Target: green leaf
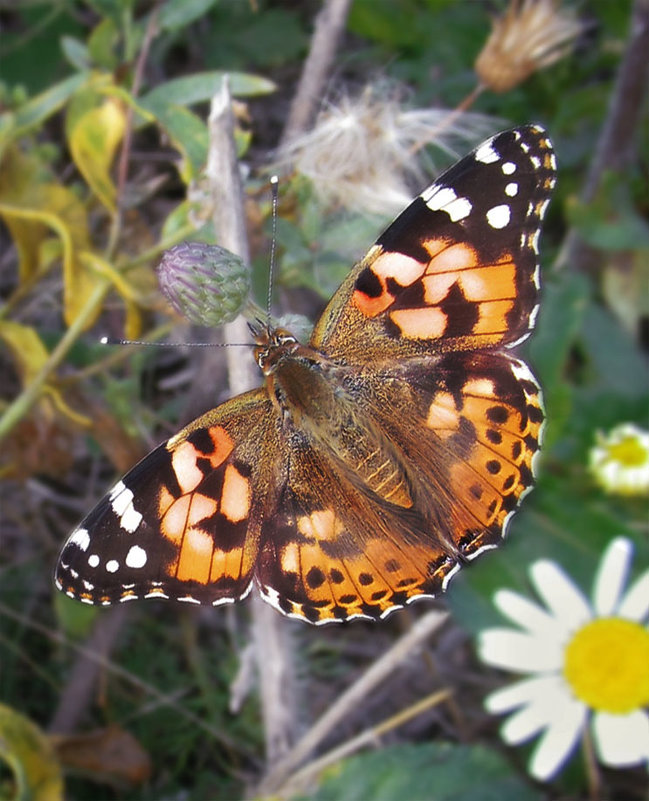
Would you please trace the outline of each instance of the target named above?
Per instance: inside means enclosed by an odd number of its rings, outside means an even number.
[[[542,290],[542,301],[537,326],[527,346],[530,362],[542,385],[548,424],[545,443],[549,447],[560,436],[571,412],[573,404],[574,386],[566,380],[565,370],[577,338],[591,291],[591,287],[586,277],[573,271],[563,270],[550,276]]]
[[[201,102],[209,102],[214,94],[219,90],[224,76],[228,75],[231,95],[241,97],[264,95],[275,91],[276,85],[267,79],[246,73],[236,72],[212,71],[208,72],[197,73],[172,80],[158,86],[139,99],[139,105],[157,115],[160,109],[171,105],[186,106]]]
[[[646,357],[642,354],[629,333],[621,325],[609,311],[598,305],[592,304],[586,309],[581,334],[588,358],[592,381],[590,387],[591,401],[595,398],[594,393],[600,393],[599,403],[602,393],[620,398],[639,398],[646,397],[648,390]]]
[[[108,70],[114,69],[117,65],[118,59],[114,49],[119,39],[119,32],[114,22],[111,18],[107,17],[102,20],[93,30],[88,39],[88,51],[93,63]]]
[[[206,162],[208,145],[208,132],[205,123],[195,114],[189,110],[180,106],[172,105],[166,105],[158,108],[154,113],[159,123],[166,131],[173,143],[180,151],[184,157],[183,164],[179,166],[179,171],[184,182],[189,183]]]
[[[426,743],[414,745],[400,745],[352,757],[326,770],[321,785],[308,796],[309,801],[368,801],[411,801],[422,799],[429,801],[540,801],[542,794],[516,775],[501,756],[480,746],[460,746],[444,743]]]
[[[204,56],[208,66],[234,69],[252,67],[265,68],[285,64],[301,58],[308,45],[308,39],[296,12],[282,8],[264,8],[261,12],[248,3],[230,2],[216,7],[210,14],[212,25],[200,39]]]
[[[628,176],[610,172],[604,176],[597,196],[592,202],[585,204],[571,197],[566,206],[568,221],[573,224],[582,238],[593,247],[604,250],[621,250],[626,251],[634,248],[649,247],[649,224],[636,210],[630,190]]]
[[[160,28],[164,30],[176,30],[185,27],[195,20],[204,15],[219,0],[169,0],[163,4],[160,10],[158,21]]]
[[[56,84],[47,90],[29,100],[16,111],[15,120],[15,125],[13,133],[14,137],[22,136],[32,129],[37,127],[59,110],[74,93],[85,84],[89,77],[87,73],[78,73]]]
[[[69,63],[78,70],[87,70],[90,66],[90,61],[88,49],[83,41],[71,36],[64,36],[61,40],[61,47],[64,55]]]
[[[85,638],[92,632],[97,616],[101,614],[98,607],[82,604],[68,597],[64,593],[56,592],[53,596],[54,608],[58,622],[68,637],[79,641]]]

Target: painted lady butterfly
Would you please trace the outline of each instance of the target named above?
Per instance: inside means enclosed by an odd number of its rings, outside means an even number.
[[[409,205],[354,268],[330,301],[305,347],[286,331],[259,325],[255,331],[255,354],[266,385],[234,398],[205,414],[153,451],[118,482],[72,534],[61,552],[56,574],[57,588],[83,602],[103,605],[139,598],[164,598],[217,605],[243,598],[255,583],[264,598],[283,613],[317,623],[361,617],[379,618],[411,601],[439,593],[462,563],[497,545],[522,497],[530,490],[543,419],[539,387],[527,365],[510,353],[535,324],[539,286],[538,247],[540,224],[555,181],[555,157],[543,128],[532,124],[498,134],[456,164]]]

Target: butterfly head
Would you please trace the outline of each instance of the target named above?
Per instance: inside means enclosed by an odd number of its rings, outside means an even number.
[[[251,327],[255,338],[255,344],[254,357],[265,377],[274,373],[280,361],[287,356],[293,353],[299,348],[300,344],[294,335],[285,328],[274,328],[268,324],[261,324],[258,328]]]

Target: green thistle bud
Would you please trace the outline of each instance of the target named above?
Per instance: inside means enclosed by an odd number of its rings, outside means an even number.
[[[232,320],[240,313],[247,299],[250,288],[250,272],[240,257],[221,247],[200,242],[182,242],[165,252],[157,268],[158,279],[161,290],[176,311],[193,323],[205,326],[216,326]]]

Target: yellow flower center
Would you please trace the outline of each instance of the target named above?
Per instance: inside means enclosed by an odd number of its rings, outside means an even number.
[[[575,635],[566,648],[563,674],[578,698],[593,709],[605,711],[614,714],[625,714],[649,703],[649,632],[637,623],[619,618],[595,619],[582,627]]]
[[[635,437],[630,436],[624,438],[618,443],[608,445],[608,455],[610,459],[616,461],[626,467],[637,467],[643,465],[647,460],[647,451]]]

